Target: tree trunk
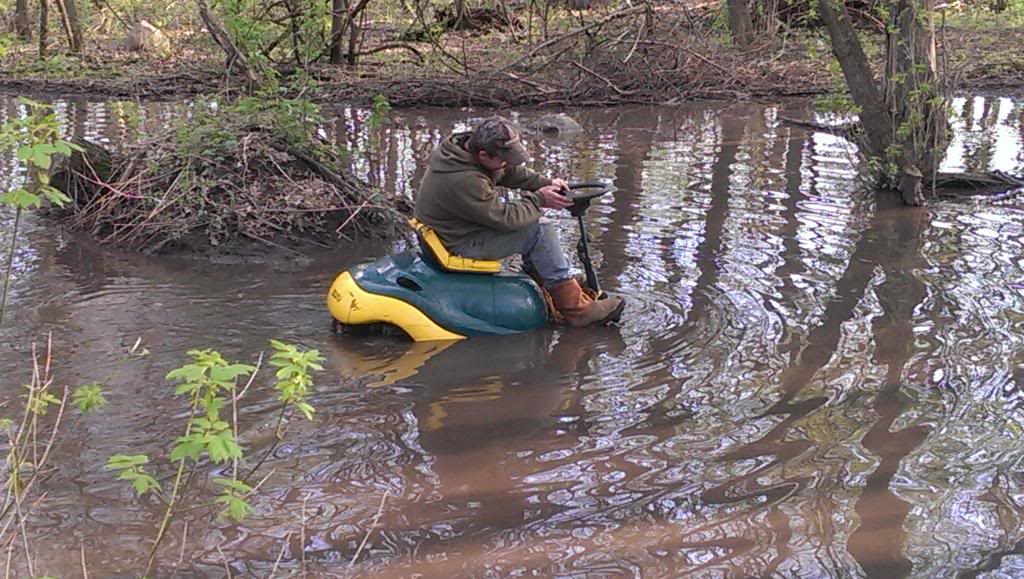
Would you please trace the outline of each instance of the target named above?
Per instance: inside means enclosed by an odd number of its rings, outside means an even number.
[[[62,0],[64,6],[68,24],[70,28],[72,44],[71,49],[72,52],[78,52],[82,50],[83,46],[83,39],[82,28],[75,0]]]
[[[455,0],[454,5],[455,19],[452,26],[452,30],[460,30],[467,26],[468,22],[468,6],[466,0]]]
[[[949,126],[943,91],[936,71],[935,42],[931,22],[925,22],[925,17],[933,13],[934,0],[898,0],[892,12],[893,21],[889,29],[897,31],[896,35],[888,34],[886,68],[883,83],[886,107],[890,114],[902,155],[900,162],[899,188],[907,204],[918,205],[923,201],[921,183],[931,183],[948,144]]]
[[[358,62],[358,57],[361,28],[357,20],[361,17],[362,7],[365,7],[366,3],[361,1],[354,9],[348,11],[348,33],[349,31],[347,62],[349,66],[356,66]]]
[[[64,0],[54,0],[54,4],[58,14],[61,27],[65,34],[68,44],[69,50],[73,52],[75,51],[75,40],[73,36],[69,19],[66,10]]]
[[[15,34],[21,39],[26,41],[30,40],[32,35],[31,28],[31,20],[29,12],[29,0],[16,0],[15,13]]]
[[[732,35],[735,44],[743,48],[749,47],[753,41],[753,25],[747,0],[727,0],[728,13]]]
[[[861,109],[860,120],[868,139],[868,156],[877,157],[884,156],[892,140],[893,126],[884,106],[882,98],[874,79],[871,69],[844,5],[836,0],[819,0],[819,14],[830,36],[833,51],[841,66],[849,90],[854,101]]]
[[[47,45],[47,30],[49,15],[48,4],[48,0],[40,0],[39,36],[39,59],[45,58]]]
[[[329,61],[332,64],[341,64],[343,61],[342,38],[343,38],[347,21],[347,11],[344,0],[332,0],[331,38]]]
[[[863,154],[874,161],[873,173],[879,187],[899,189],[906,204],[919,206],[923,201],[923,186],[934,182],[935,172],[948,146],[949,130],[944,94],[936,70],[934,36],[930,20],[935,0],[897,0],[893,7],[887,40],[886,61],[881,92],[876,85],[868,62],[844,6],[836,0],[819,0],[819,12],[831,38],[833,51],[841,65],[853,100],[860,108],[860,118],[867,140],[862,146]]]
[[[205,0],[196,0],[200,15],[212,38],[224,52],[226,56],[226,69],[230,70],[232,65],[238,64],[245,74],[251,89],[257,85],[257,77],[245,54],[239,50],[221,24],[209,10]]]

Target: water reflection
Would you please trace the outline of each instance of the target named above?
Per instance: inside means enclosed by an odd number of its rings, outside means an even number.
[[[216,576],[224,572],[217,546],[232,556],[234,573],[264,576],[282,551],[283,570],[343,574],[387,492],[378,527],[350,574],[379,576],[777,576],[782,577],[1017,576],[1024,554],[1020,437],[1024,432],[1024,212],[1015,198],[901,208],[891,199],[857,193],[849,145],[828,135],[786,127],[779,119],[809,115],[807,102],[577,111],[588,134],[573,142],[533,137],[537,165],[577,179],[610,178],[620,190],[589,213],[603,285],[631,294],[625,323],[611,331],[551,331],[449,344],[416,344],[380,337],[332,337],[327,332],[321,289],[339,269],[391,250],[386,244],[317,252],[287,264],[221,264],[120,254],[30,217],[19,244],[12,320],[0,332],[0,360],[13,376],[24,367],[26,344],[51,329],[62,349],[57,373],[75,384],[105,378],[120,347],[141,335],[154,354],[110,380],[112,420],[89,420],[60,456],[64,476],[29,531],[53,549],[39,556],[52,575],[77,574],[79,545],[88,545],[96,575],[127,573],[143,558],[160,505],[134,501],[100,469],[107,455],[125,451],[159,453],[181,408],[161,379],[189,347],[215,346],[231,357],[249,361],[274,336],[321,349],[331,366],[316,397],[317,421],[291,423],[288,442],[275,446],[270,435],[278,409],[268,389],[256,389],[243,414],[250,453],[271,452],[272,473],[255,499],[257,513],[240,526],[196,514],[183,554],[187,574]],[[322,132],[352,151],[353,171],[397,195],[411,196],[432,147],[445,134],[491,111],[400,111],[391,124],[370,128],[367,111],[340,108]],[[954,101],[956,134],[945,169],[1024,171],[1024,103],[981,97]],[[187,104],[59,103],[69,133],[118,143],[189,108]],[[163,574],[180,554],[181,521],[165,548]],[[574,242],[575,225],[566,218],[559,225],[567,244]],[[19,171],[10,156],[0,159],[8,181]],[[2,114],[23,114],[9,99]]]

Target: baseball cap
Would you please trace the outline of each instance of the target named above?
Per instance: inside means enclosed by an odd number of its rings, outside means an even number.
[[[484,149],[504,160],[512,167],[523,163],[529,159],[529,155],[516,130],[510,121],[498,116],[485,119],[474,128],[473,137]]]

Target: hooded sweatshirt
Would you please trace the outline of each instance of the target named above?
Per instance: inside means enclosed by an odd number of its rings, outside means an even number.
[[[414,212],[416,218],[436,231],[446,247],[452,250],[473,233],[483,230],[495,230],[503,232],[518,231],[540,219],[543,196],[536,191],[552,182],[522,165],[507,169],[491,172],[482,167],[464,147],[470,133],[460,133],[449,137],[434,151],[418,192]],[[502,202],[495,189],[495,185],[526,190],[518,201]]]

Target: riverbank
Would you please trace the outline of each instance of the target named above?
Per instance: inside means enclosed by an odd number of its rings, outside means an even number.
[[[523,31],[447,32],[439,42],[392,41],[396,31],[382,27],[368,30],[367,46],[396,46],[367,55],[357,66],[319,65],[309,68],[318,86],[306,95],[322,103],[342,102],[365,106],[381,94],[394,106],[605,106],[621,104],[674,104],[695,100],[730,100],[826,94],[842,82],[828,66],[832,56],[825,41],[807,29],[794,29],[744,51],[733,46],[726,31],[715,27],[711,14],[676,8],[640,6],[603,14],[589,14],[583,24],[566,22],[561,29],[529,40]],[[14,94],[78,96],[129,99],[165,99],[239,91],[238,78],[224,77],[222,56],[206,37],[197,33],[179,40],[180,48],[169,58],[126,52],[115,42],[89,47],[85,56],[56,55],[40,62],[31,46],[15,47],[0,66],[0,92]],[[1024,94],[1024,60],[1019,58],[1019,47],[1024,44],[1024,27],[963,21],[943,28],[939,35],[939,55],[956,92]],[[866,31],[873,47],[883,46],[880,33]],[[875,60],[880,60],[883,50],[873,50]]]

